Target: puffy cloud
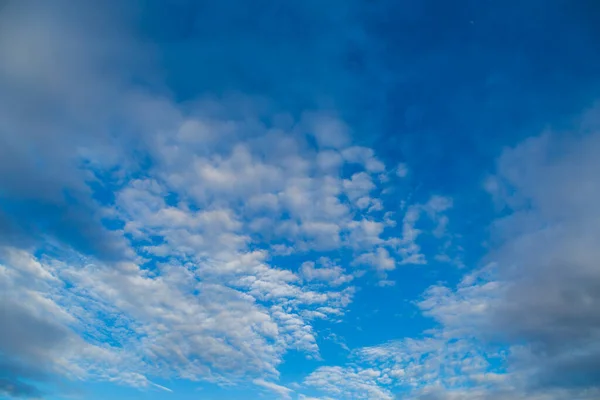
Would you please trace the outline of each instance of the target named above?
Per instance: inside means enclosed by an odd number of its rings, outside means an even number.
[[[354,261],[355,264],[362,264],[371,265],[379,271],[383,272],[388,271],[395,269],[396,265],[395,259],[391,258],[389,252],[385,248],[379,247],[374,252],[370,253],[364,253],[357,257]]]
[[[140,386],[150,385],[147,375],[196,379],[235,379],[248,375],[277,375],[276,368],[286,348],[291,347],[311,353],[318,352],[312,327],[298,312],[304,309],[315,309],[324,316],[337,315],[350,301],[351,292],[333,293],[309,291],[294,284],[299,279],[289,271],[271,269],[259,261],[251,270],[223,270],[238,277],[231,288],[226,286],[213,273],[202,280],[202,265],[163,264],[151,271],[142,269],[132,262],[114,265],[92,264],[70,264],[50,259],[42,261],[22,252],[9,249],[5,264],[2,268],[2,288],[9,298],[19,302],[10,302],[2,314],[3,324],[11,328],[4,330],[0,338],[3,354],[8,355],[15,378],[39,379],[35,367],[44,359],[44,374],[64,374],[83,378],[89,376]],[[23,362],[27,375],[15,369]],[[268,301],[272,306],[263,305],[260,301]]]
[[[376,173],[385,171],[385,165],[381,161],[376,158],[374,150],[370,148],[357,146],[353,146],[345,149],[341,152],[342,156],[347,162],[362,165],[365,169],[365,170],[371,173]]]
[[[369,174],[365,172],[360,172],[352,175],[350,179],[345,179],[343,182],[343,186],[346,193],[351,200],[356,200],[368,195],[375,187]]]
[[[309,282],[314,281],[321,281],[333,286],[338,286],[352,281],[353,276],[345,274],[342,268],[334,264],[329,260],[325,258],[320,258],[318,267],[314,262],[308,261],[303,263],[300,269],[300,273],[305,280]]]
[[[410,393],[411,398],[416,397],[433,389],[440,390],[450,393],[481,386],[500,385],[504,382],[506,376],[495,373],[492,368],[492,363],[501,357],[501,353],[487,351],[477,342],[469,338],[462,338],[458,336],[452,336],[445,331],[435,333],[422,339],[405,339],[378,346],[363,348],[356,351],[355,356],[363,363],[377,369],[385,379],[381,379],[381,384],[395,386]]]
[[[380,376],[380,372],[372,369],[360,369],[336,367],[320,367],[308,376],[304,381],[304,385],[315,388],[336,398],[374,399],[381,400],[391,400],[395,398],[390,391],[378,385],[377,381]]]

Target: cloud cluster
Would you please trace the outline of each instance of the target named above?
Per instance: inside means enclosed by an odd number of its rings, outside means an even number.
[[[289,107],[252,94],[201,95],[181,104],[165,91],[152,66],[153,50],[130,36],[129,8],[89,7],[82,2],[11,2],[0,8],[0,268],[0,360],[0,395],[38,397],[58,379],[97,380],[168,391],[160,379],[205,380],[222,384],[250,383],[288,399],[296,392],[278,383],[280,364],[290,350],[319,360],[317,324],[342,320],[364,275],[376,277],[381,287],[395,284],[388,277],[398,266],[429,262],[420,240],[426,235],[442,249],[435,259],[463,266],[455,251],[447,213],[455,202],[438,194],[412,202],[410,193],[391,194],[391,188],[414,178],[413,164],[387,165],[369,145],[357,142],[353,125],[333,107]],[[599,133],[595,110],[588,115],[576,135],[546,134],[504,151],[485,187],[504,216],[491,224],[490,250],[483,267],[467,273],[457,286],[431,285],[416,305],[438,325],[417,338],[405,338],[352,351],[347,366],[321,366],[303,380],[303,385],[335,398],[494,399],[598,399],[600,362],[600,274],[597,265],[600,234]],[[325,39],[319,32],[341,18],[351,21],[350,2],[336,2],[335,13],[310,14],[320,29],[306,29],[306,36],[324,53],[345,58],[337,39],[358,50],[349,57],[367,73],[375,71],[365,60],[364,32],[351,28]],[[245,67],[252,72],[264,63],[267,72],[301,70],[291,61],[271,64],[249,52],[244,34],[228,43],[247,56]],[[226,62],[228,79],[238,64],[202,40],[191,44]],[[308,75],[333,92],[342,93],[315,62]],[[290,54],[287,37],[260,31],[277,41],[274,48]],[[406,113],[407,125],[419,124],[419,106]],[[267,8],[279,31],[290,21],[276,17],[277,8]],[[296,71],[286,81],[286,90],[299,85]],[[332,333],[328,338],[346,347],[345,341]],[[214,6],[244,13],[224,2]],[[196,17],[216,30],[221,21],[204,21]],[[424,164],[432,160],[414,151]]]
[[[498,264],[498,279],[504,286],[501,299],[491,310],[489,328],[503,339],[515,343],[526,342],[528,346],[516,355],[519,363],[531,370],[532,385],[546,385],[598,386],[600,366],[596,361],[599,357],[600,322],[596,310],[600,303],[600,271],[597,265],[599,254],[595,244],[600,238],[600,232],[597,223],[600,219],[600,211],[597,200],[600,195],[600,182],[595,175],[599,165],[596,155],[600,147],[600,137],[597,124],[591,121],[596,118],[597,110],[591,110],[584,118],[581,134],[565,137],[549,134],[530,139],[513,149],[507,150],[498,160],[498,174],[487,183],[494,183],[488,186],[498,203],[513,210],[510,215],[497,221],[494,226],[498,248],[490,255]]]
[[[600,270],[597,265],[598,226],[600,183],[596,176],[600,167],[596,155],[600,149],[600,138],[594,110],[584,116],[580,134],[566,136],[556,133],[532,138],[504,151],[498,160],[496,173],[486,181],[485,187],[492,195],[497,207],[507,214],[491,224],[492,242],[485,266],[466,274],[455,288],[439,285],[431,286],[417,304],[424,315],[434,319],[439,326],[416,339],[408,338],[353,351],[353,363],[346,367],[321,367],[303,382],[331,395],[364,382],[360,372],[374,370],[368,384],[403,398],[426,399],[594,399],[600,394],[598,343],[600,331],[598,320]],[[344,396],[351,397],[360,395],[349,390]],[[445,207],[442,202],[434,202],[433,208]],[[332,378],[332,369],[340,376]]]
[[[334,158],[339,150],[312,148],[306,143],[311,133],[294,127],[283,130],[262,125],[256,119],[226,120],[203,116],[184,117],[171,103],[151,103],[154,118],[161,113],[174,116],[157,129],[154,125],[145,132],[147,154],[153,165],[146,168],[84,162],[85,176],[105,176],[96,183],[110,185],[110,196],[103,202],[91,200],[105,225],[99,228],[116,236],[123,244],[119,257],[108,259],[83,253],[51,235],[43,251],[34,256],[35,246],[22,251],[13,246],[4,246],[3,267],[5,293],[28,307],[28,311],[15,306],[1,318],[16,329],[35,323],[41,337],[8,334],[1,340],[11,351],[12,372],[23,363],[30,369],[34,359],[22,355],[19,349],[47,349],[45,375],[59,374],[82,379],[103,379],[139,386],[158,386],[146,377],[201,379],[230,383],[249,376],[278,376],[277,367],[286,351],[293,349],[320,357],[311,320],[339,318],[352,299],[354,288],[348,285],[354,277],[348,267],[372,266],[382,274],[407,261],[402,253],[416,247],[414,236],[396,238],[393,231],[385,232],[389,219],[379,208],[364,207],[359,198],[376,205],[374,172],[366,171],[375,160],[372,152],[352,161],[365,171],[353,173],[348,179],[343,174],[344,156],[338,164],[322,166],[323,152]],[[329,252],[343,249],[356,253],[355,266],[340,267],[324,256],[317,263],[299,261],[310,252]],[[40,309],[39,301],[62,318],[40,319],[32,310]],[[150,103],[145,99],[136,105],[145,111]],[[227,125],[226,133],[219,134],[221,124]],[[217,135],[212,139],[201,136],[205,133]],[[354,185],[361,180],[370,185]],[[67,346],[72,352],[59,351]]]
[[[306,386],[318,388],[319,390],[337,398],[375,399],[380,400],[393,400],[393,396],[390,391],[385,388],[378,385],[378,380],[381,375],[380,371],[373,369],[357,369],[350,367],[321,367],[306,378],[304,382]]]
[[[135,386],[168,390],[153,380],[174,378],[232,383],[251,378],[259,387],[289,393],[271,380],[278,379],[277,368],[286,352],[295,349],[314,359],[320,357],[313,320],[339,320],[352,300],[354,276],[373,268],[379,279],[402,263],[423,263],[414,228],[421,214],[410,205],[394,214],[384,212],[385,188],[397,178],[369,147],[353,143],[351,129],[333,112],[308,110],[295,116],[276,110],[267,100],[234,94],[218,98],[207,96],[189,104],[178,104],[168,97],[127,83],[130,77],[119,66],[135,64],[146,56],[137,54],[138,44],[124,41],[120,21],[101,8],[92,12],[81,4],[64,13],[52,6],[39,4],[31,10],[12,1],[1,11],[0,46],[0,83],[8,89],[0,94],[2,142],[0,149],[0,273],[3,301],[0,325],[9,327],[0,332],[0,352],[3,357],[1,390],[11,395],[37,395],[42,391],[32,383],[51,383],[57,378],[104,380]],[[335,256],[345,250],[356,261],[343,264]],[[104,36],[107,21],[115,25],[113,34]],[[402,221],[402,232],[396,232],[396,214]]]

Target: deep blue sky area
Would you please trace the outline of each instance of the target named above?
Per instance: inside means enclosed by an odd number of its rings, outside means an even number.
[[[139,22],[141,37],[158,46],[157,59],[168,88],[177,99],[188,102],[200,93],[219,94],[238,91],[274,99],[275,106],[292,113],[312,107],[332,108],[351,123],[361,141],[377,146],[382,157],[409,160],[429,180],[451,192],[455,183],[474,179],[473,172],[488,168],[502,147],[513,145],[520,139],[550,126],[568,126],[581,110],[592,105],[600,84],[597,69],[600,53],[597,43],[600,8],[595,1],[465,1],[458,4],[433,0],[418,2],[402,1],[256,2],[248,3],[229,0],[210,4],[192,1],[178,1],[168,5],[158,1],[144,1]]]

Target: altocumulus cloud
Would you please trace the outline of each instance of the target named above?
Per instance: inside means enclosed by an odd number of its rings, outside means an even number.
[[[183,103],[165,87],[159,68],[152,68],[158,51],[131,33],[131,24],[138,14],[137,5],[118,6],[111,2],[93,7],[87,2],[6,2],[0,12],[0,288],[0,394],[13,398],[39,398],[62,390],[65,382],[94,382],[159,392],[161,396],[176,396],[179,382],[209,383],[225,390],[242,387],[258,395],[287,399],[594,399],[600,397],[600,317],[600,270],[597,265],[600,213],[598,108],[586,111],[572,131],[543,133],[502,150],[479,191],[487,192],[498,213],[489,226],[490,238],[485,255],[477,267],[464,268],[459,232],[451,231],[460,200],[414,184],[419,171],[403,161],[383,159],[373,145],[361,140],[351,120],[335,107],[310,105],[286,110],[276,91],[260,96],[252,90],[202,92]],[[394,291],[398,270],[430,270],[434,265],[462,270],[457,284],[420,281],[424,293],[408,301],[433,324],[414,337],[399,337],[390,329],[389,340],[377,343],[347,339],[331,330],[344,325],[361,290]],[[292,382],[284,374],[289,354],[302,354],[311,369]],[[349,354],[329,362],[322,337],[340,342]],[[353,1],[330,21],[319,13],[313,18],[321,24],[352,20]],[[349,28],[335,31],[356,46],[365,41],[365,32]],[[307,75],[339,95],[339,87],[316,79],[323,64],[313,64]],[[327,54],[336,53],[337,33],[318,42]],[[206,41],[196,44],[210,55],[216,51]],[[297,15],[310,19],[306,9],[298,6]],[[245,43],[232,40],[232,48],[241,51]],[[257,60],[248,60],[248,70],[259,68]],[[380,70],[363,60],[362,69]],[[320,37],[309,28],[306,40]]]
[[[350,127],[329,112],[308,111],[295,118],[288,114],[272,115],[264,101],[241,95],[198,99],[192,106],[180,107],[168,98],[123,83],[129,78],[119,73],[119,66],[136,58],[124,50],[134,45],[123,40],[118,19],[111,33],[105,27],[111,15],[70,4],[64,13],[57,6],[41,3],[32,8],[11,2],[2,11],[2,84],[7,88],[2,95],[2,246],[1,281],[3,297],[1,347],[3,362],[2,390],[12,396],[37,396],[41,391],[28,382],[50,383],[57,377],[115,382],[134,386],[163,388],[148,377],[191,379],[231,385],[246,379],[288,397],[289,390],[266,379],[277,380],[283,355],[291,349],[320,358],[313,319],[340,319],[353,297],[352,274],[373,267],[390,271],[404,258],[402,250],[414,246],[411,238],[398,238],[385,230],[379,197],[383,189],[376,177],[387,169],[370,148],[352,145]],[[345,250],[366,261],[349,272],[323,255],[317,267],[309,262],[282,269],[270,260],[283,249],[287,255]],[[384,253],[387,258],[385,268],[365,256]]]

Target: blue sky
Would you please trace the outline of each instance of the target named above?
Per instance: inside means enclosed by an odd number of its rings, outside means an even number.
[[[415,400],[594,399],[600,397],[600,327],[599,208],[600,90],[600,7],[593,1],[338,1],[156,1],[6,1],[0,7],[0,398],[85,399],[411,399]]]

